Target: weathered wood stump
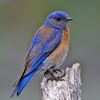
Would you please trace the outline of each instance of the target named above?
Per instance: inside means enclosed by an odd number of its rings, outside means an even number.
[[[65,79],[62,81],[58,81],[52,80],[54,81],[48,81],[47,83],[47,79],[48,78],[44,77],[41,84],[42,94],[43,94],[42,96],[42,100],[82,100],[81,85],[82,85],[81,82],[81,71],[80,64],[78,63],[74,64],[73,64],[72,68],[67,67],[66,70],[66,75],[61,79]]]

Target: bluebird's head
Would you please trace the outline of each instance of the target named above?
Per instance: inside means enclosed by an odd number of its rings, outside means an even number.
[[[54,27],[59,29],[63,29],[68,27],[68,22],[72,20],[73,19],[69,17],[67,13],[60,11],[56,11],[51,13],[47,16],[47,18],[45,24],[48,26]]]

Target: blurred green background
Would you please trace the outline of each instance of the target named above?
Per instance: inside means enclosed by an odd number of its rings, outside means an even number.
[[[82,71],[82,81],[83,85],[82,89],[83,95],[83,100],[99,100],[100,98],[100,0],[0,0],[0,100],[11,100],[9,97],[10,94],[12,89],[12,85],[18,76],[20,71],[22,68],[23,61],[26,53],[30,45],[33,35],[38,28],[42,25],[47,15],[51,12],[57,10],[61,10],[67,12],[74,20],[70,23],[71,33],[71,37],[69,54],[63,66],[67,66],[75,62],[79,62],[81,63]],[[22,95],[18,97],[15,96],[12,100],[36,100],[40,100],[41,96],[40,85],[42,79],[39,75],[33,79],[26,87],[22,93]]]

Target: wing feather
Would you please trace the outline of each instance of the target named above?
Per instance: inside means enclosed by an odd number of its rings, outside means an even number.
[[[42,62],[52,53],[54,49],[56,49],[58,45],[59,45],[61,41],[61,37],[62,35],[60,30],[52,29],[51,28],[49,29],[44,27],[42,28],[38,31],[36,33],[34,37],[33,38],[31,46],[27,54],[24,65],[24,70],[23,70],[21,75],[19,79],[16,83],[15,90],[14,89],[14,93],[16,89],[17,93],[18,91],[16,88],[18,88],[20,92],[21,92],[24,87],[30,79],[27,79],[28,77],[27,76],[34,72],[36,72],[40,67],[39,68],[40,64],[42,67]],[[25,84],[22,87],[21,85],[23,84],[21,83]],[[25,80],[25,81],[25,83],[22,83],[24,82],[23,80]],[[26,79],[25,78],[26,77],[27,77]],[[45,33],[42,33],[43,32]]]

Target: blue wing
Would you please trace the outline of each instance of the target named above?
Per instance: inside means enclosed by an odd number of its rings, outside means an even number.
[[[17,95],[19,95],[28,82],[32,77],[42,66],[43,61],[52,53],[54,49],[56,49],[59,44],[60,44],[61,38],[62,34],[61,36],[61,31],[59,30],[53,29],[43,28],[41,29],[37,32],[33,38],[31,48],[30,48],[25,60],[24,69],[24,70],[20,78],[16,84],[14,91],[12,95],[13,96],[17,91]]]

